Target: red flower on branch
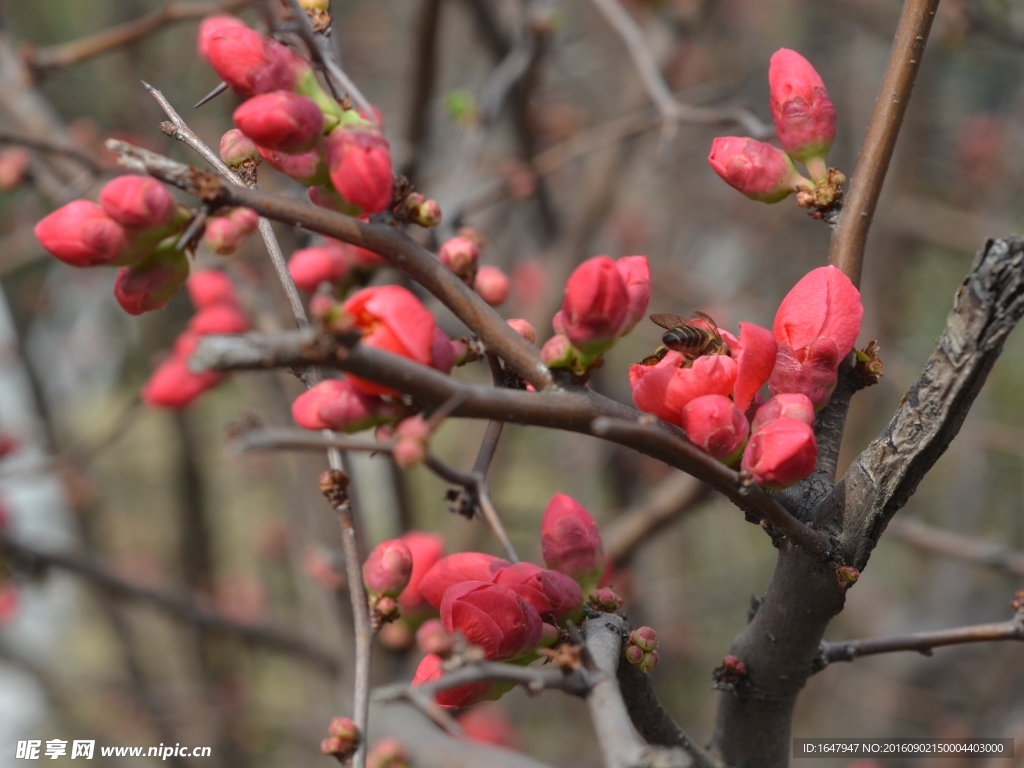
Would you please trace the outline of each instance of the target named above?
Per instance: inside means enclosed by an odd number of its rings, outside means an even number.
[[[419,584],[419,591],[423,599],[433,607],[439,609],[447,589],[453,585],[468,581],[491,582],[498,572],[512,563],[508,561],[488,554],[474,552],[452,554],[439,560],[424,575]]]
[[[778,138],[786,153],[807,165],[815,182],[827,176],[825,158],[835,139],[837,115],[821,77],[808,60],[798,53],[788,49],[780,49],[771,57],[769,69],[770,106]]]
[[[440,605],[441,619],[448,633],[460,632],[470,644],[481,647],[487,659],[497,661],[517,658],[533,650],[541,638],[542,620],[536,609],[512,590],[490,582],[476,581],[464,581],[447,588]]]
[[[592,591],[597,585],[605,569],[606,560],[600,535],[593,517],[578,501],[564,494],[556,493],[549,502],[541,522],[541,544],[544,561],[549,568],[569,576],[578,582],[586,594]]]

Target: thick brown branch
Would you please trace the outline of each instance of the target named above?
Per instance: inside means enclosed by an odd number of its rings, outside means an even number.
[[[896,518],[889,523],[886,531],[910,545],[923,551],[947,556],[966,562],[996,569],[1017,576],[1024,576],[1024,552],[1015,551],[1002,543],[959,534],[934,527],[915,519],[904,519]]]
[[[905,0],[895,38],[871,119],[853,174],[841,217],[832,238],[829,255],[831,263],[843,271],[855,284],[859,285],[867,236],[908,104],[939,0]]]
[[[289,654],[316,664],[333,674],[337,674],[339,667],[338,660],[326,652],[307,643],[303,640],[273,627],[243,624],[228,619],[199,605],[190,596],[133,584],[108,571],[85,555],[69,552],[46,551],[14,540],[0,532],[0,551],[17,565],[34,571],[51,567],[67,571],[84,578],[115,598],[148,604],[179,620],[206,630],[232,634],[244,641]]]

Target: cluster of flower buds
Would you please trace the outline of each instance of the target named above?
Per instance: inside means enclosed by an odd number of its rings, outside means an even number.
[[[400,616],[400,606],[398,598],[408,585],[412,575],[413,563],[413,555],[407,544],[399,538],[383,541],[373,549],[362,566],[363,580],[368,596],[374,625],[379,628],[383,624],[393,621]]]
[[[659,656],[656,650],[658,643],[657,633],[650,627],[644,626],[630,633],[627,643],[623,649],[623,653],[627,661],[638,668],[642,672],[649,674],[656,666],[659,660]]]
[[[328,729],[328,737],[321,741],[321,752],[325,755],[334,757],[340,762],[344,764],[348,763],[351,757],[356,751],[361,741],[361,733],[352,718],[342,717],[336,717],[331,720]]]
[[[157,368],[143,387],[141,397],[148,405],[177,409],[184,408],[203,393],[219,384],[224,374],[212,371],[195,373],[188,369],[188,359],[202,336],[238,334],[249,330],[250,324],[240,307],[233,283],[227,275],[217,270],[204,270],[195,273],[188,281],[188,293],[197,312],[175,342],[170,357]]]
[[[483,237],[472,228],[461,228],[457,235],[444,242],[438,251],[437,257],[445,266],[472,288],[490,305],[495,306],[503,304],[509,294],[510,282],[508,277],[499,267],[478,265],[483,245]]]
[[[288,269],[293,280],[298,287],[311,292],[326,284],[332,288],[334,293],[340,295],[360,279],[386,263],[385,259],[373,252],[366,249],[329,238],[324,238],[323,243],[296,251],[289,260]]]
[[[541,351],[541,357],[549,367],[571,369],[574,373],[583,374],[620,338],[631,331],[645,315],[650,297],[650,271],[647,257],[641,255],[624,257],[615,261],[604,255],[590,258],[574,270],[566,285],[562,306],[552,322],[556,335],[547,341]]]
[[[340,104],[321,88],[310,63],[280,43],[253,30],[233,16],[219,15],[206,18],[199,29],[198,50],[224,81],[246,100],[233,114],[236,127],[253,145],[235,146],[236,139],[227,140],[225,163],[237,165],[255,162],[253,150],[272,167],[310,188],[310,199],[318,205],[354,215],[368,215],[389,209],[393,200],[393,176],[390,148],[379,126],[379,117],[370,118]],[[426,227],[441,223],[437,203],[410,195],[403,201],[405,218]]]
[[[428,621],[421,626],[416,639],[426,654],[417,671],[413,684],[422,684],[441,676],[443,660],[451,653],[456,632],[488,660],[526,663],[535,658],[537,649],[557,643],[561,627],[581,621],[586,597],[594,591],[605,567],[605,557],[594,519],[577,501],[557,493],[545,512],[541,527],[542,550],[547,568],[524,562],[513,564],[501,558],[478,552],[459,553],[438,559],[417,584],[421,599],[440,612],[440,622]],[[461,707],[500,697],[509,687],[486,682],[457,687],[436,695],[440,706]]]
[[[858,290],[840,270],[830,266],[813,270],[798,282],[781,304],[771,331],[749,323],[741,323],[739,336],[711,327],[704,330],[722,335],[727,347],[692,359],[677,351],[668,352],[656,365],[634,364],[629,371],[636,407],[683,428],[691,442],[715,458],[734,467],[739,461],[758,483],[770,488],[783,488],[808,476],[814,469],[818,450],[812,428],[815,412],[825,406],[836,383],[839,363],[850,353],[860,327],[863,311]],[[764,403],[759,392],[766,383],[771,399]]]
[[[845,178],[837,171],[828,169],[826,158],[836,135],[836,112],[819,74],[804,57],[792,50],[781,49],[772,56],[769,69],[770,103],[776,134],[783,149],[747,137],[719,137],[713,143],[708,162],[722,179],[751,199],[768,203],[777,202],[795,192],[800,205],[807,208],[828,206],[836,200]],[[801,176],[794,163],[795,159],[806,166],[811,179]]]

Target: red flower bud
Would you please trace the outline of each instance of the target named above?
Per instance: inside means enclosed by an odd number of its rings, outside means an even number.
[[[577,351],[565,335],[558,333],[547,341],[543,346],[540,354],[542,362],[550,368],[571,368],[575,365],[577,357]]]
[[[509,289],[509,280],[507,275],[499,268],[492,266],[482,266],[477,271],[473,283],[473,288],[487,304],[494,306],[504,303],[508,295]]]
[[[20,186],[26,179],[31,166],[32,156],[26,149],[19,147],[12,147],[0,152],[0,191],[11,191]]]
[[[87,267],[113,264],[129,250],[129,240],[124,228],[107,215],[99,205],[87,200],[74,200],[46,216],[35,225],[34,234],[44,249],[60,260],[74,267]]]
[[[234,286],[229,277],[223,272],[208,269],[193,273],[187,283],[188,292],[193,305],[199,310],[219,304],[234,306],[237,304],[237,297]]]
[[[769,422],[782,418],[794,418],[813,426],[815,415],[813,403],[807,396],[799,393],[784,393],[775,396],[765,404],[758,408],[751,424],[751,431],[756,431]]]
[[[228,335],[244,333],[249,330],[250,326],[248,319],[236,306],[222,304],[210,306],[200,310],[189,322],[188,329],[197,336],[214,335]]]
[[[480,248],[477,242],[465,237],[457,236],[445,241],[439,249],[437,255],[438,259],[450,270],[457,275],[464,277],[474,275],[477,270]]]
[[[439,608],[446,590],[453,585],[467,581],[492,581],[497,572],[511,564],[508,560],[477,552],[466,552],[448,556],[440,559],[424,574],[419,584],[419,592],[423,599],[435,608]]]
[[[646,626],[642,626],[630,634],[629,641],[645,652],[654,651],[658,646],[658,639],[657,634],[653,628]]]
[[[736,363],[737,374],[732,398],[740,411],[746,411],[763,385],[767,382],[775,365],[778,346],[770,331],[754,324],[741,322],[739,339],[727,333],[722,334]]]
[[[749,138],[735,137],[719,137],[714,140],[708,160],[712,167],[724,181],[751,199],[767,203],[778,202],[797,190],[802,183],[809,185],[798,173],[792,160],[781,150],[772,145]]]
[[[697,357],[690,368],[679,368],[683,358],[679,352],[669,352],[660,362],[653,366],[634,364],[630,369],[630,382],[633,389],[633,401],[640,410],[653,414],[666,421],[682,426],[682,410],[685,405],[698,397],[711,394],[727,396],[732,393],[737,377],[737,363],[728,355],[714,355]]]
[[[332,184],[337,192],[349,205],[358,207],[366,215],[387,209],[391,202],[393,177],[389,145],[381,133],[368,122],[337,126],[329,135],[327,143],[327,163]]]
[[[507,747],[514,750],[520,750],[522,740],[515,727],[499,704],[486,704],[474,708],[458,716],[457,721],[465,736],[470,741]]]
[[[259,222],[259,215],[252,209],[245,207],[238,207],[231,210],[227,217],[236,225],[243,236],[248,236],[256,232]]]
[[[450,373],[454,365],[456,352],[451,341],[445,332],[439,327],[435,325],[431,354],[431,367],[446,374]]]
[[[591,594],[589,599],[589,603],[591,607],[604,612],[610,612],[618,610],[623,604],[623,599],[611,587],[600,587]]]
[[[180,409],[185,407],[206,391],[217,385],[223,377],[221,373],[210,371],[196,374],[189,371],[184,357],[175,355],[160,365],[147,381],[140,394],[143,401],[152,406]]]
[[[787,487],[809,476],[815,468],[817,456],[817,446],[813,430],[806,422],[790,418],[781,418],[764,425],[751,435],[743,457],[742,468],[751,474],[757,483],[769,489],[779,489]]]
[[[335,283],[342,282],[348,275],[351,266],[347,251],[341,244],[333,240],[329,240],[322,244],[294,252],[288,263],[288,271],[296,285],[303,290],[315,291],[322,282]]]
[[[510,327],[532,344],[536,342],[537,338],[536,331],[532,324],[527,320],[518,318],[514,318],[506,321]]]
[[[630,332],[635,326],[646,314],[650,297],[651,282],[649,262],[646,256],[639,255],[620,258],[614,264],[622,277],[626,287],[628,298],[628,304],[624,326],[619,332],[620,336]]]
[[[423,609],[427,604],[419,589],[421,582],[428,571],[442,558],[445,548],[444,540],[438,535],[416,531],[411,531],[402,536],[402,540],[406,543],[412,553],[413,561],[413,566],[409,584],[398,597],[403,610],[407,616],[411,611]]]
[[[125,227],[139,229],[158,227],[170,223],[175,216],[177,205],[170,193],[163,184],[148,176],[124,175],[115,178],[106,184],[100,194],[100,203],[107,215]]]
[[[331,429],[348,432],[358,432],[387,420],[396,414],[396,407],[356,389],[348,378],[326,379],[299,396],[292,404],[293,417],[298,425],[307,429]]]
[[[274,151],[289,153],[300,153],[313,149],[319,141],[324,125],[324,116],[315,102],[307,97],[285,91],[275,91],[250,98],[237,108],[233,116],[235,124],[258,145]]]
[[[436,654],[445,658],[451,653],[452,645],[452,640],[440,619],[430,619],[420,626],[416,633],[416,645],[426,654]]]
[[[799,357],[815,339],[824,338],[834,342],[838,351],[837,365],[849,354],[859,333],[863,312],[859,291],[845,274],[832,265],[813,269],[794,286],[781,303],[773,324],[773,334],[780,344],[790,347]]]
[[[442,212],[437,201],[425,198],[422,194],[412,193],[405,199],[405,206],[411,219],[421,227],[430,228],[438,226],[442,220]]]
[[[328,729],[328,733],[330,736],[342,739],[354,745],[358,744],[360,740],[360,732],[354,721],[350,718],[344,717],[336,717],[331,720]]]
[[[625,280],[614,262],[608,256],[596,256],[585,261],[572,273],[567,282],[561,310],[564,333],[576,348],[588,354],[599,354],[610,347],[629,318],[630,299]]]
[[[625,657],[628,662],[633,665],[639,665],[642,661],[646,652],[636,645],[627,645],[623,651]]]
[[[553,616],[557,623],[567,618],[578,618],[583,608],[583,595],[580,586],[571,578],[563,573],[543,569],[531,563],[523,562],[509,566],[499,571],[493,579],[494,583],[511,589],[535,608],[542,617]]]
[[[535,608],[510,589],[492,583],[479,581],[467,581],[450,586],[446,591],[440,606],[441,619],[448,633],[460,632],[470,644],[480,647],[488,660],[503,660],[516,658],[534,649],[541,637],[542,620]]]
[[[250,160],[256,161],[259,157],[259,151],[254,141],[239,129],[231,129],[222,135],[219,146],[219,155],[223,162],[231,167],[237,167]]]
[[[399,539],[391,539],[380,543],[371,552],[364,563],[362,569],[365,587],[373,595],[382,595],[396,598],[406,587],[410,581],[413,564],[412,554],[405,542]]]
[[[244,97],[280,90],[291,90],[313,73],[310,64],[283,45],[251,29],[238,19],[228,15],[215,15],[205,19],[199,27],[198,46],[199,54],[208,61],[217,73],[231,88]]]
[[[599,532],[591,515],[579,502],[564,494],[556,493],[547,506],[541,524],[541,544],[544,559],[547,567],[573,577],[588,594],[597,584],[605,568],[605,556]]]
[[[646,653],[641,661],[637,666],[640,671],[646,674],[652,672],[659,662],[659,655],[657,651],[653,651]]]
[[[682,410],[682,426],[689,440],[706,453],[726,464],[731,464],[737,459],[749,433],[749,425],[746,417],[729,398],[722,395],[704,395],[690,401]]]
[[[304,153],[292,154],[272,150],[266,147],[257,147],[259,155],[278,171],[286,175],[301,184],[316,188],[329,182],[325,157],[325,143],[321,142],[314,148]],[[336,209],[334,205],[323,205],[315,200],[310,200],[316,204],[322,207]]]
[[[355,326],[363,335],[360,343],[411,359],[424,365],[430,365],[433,350],[435,321],[433,316],[411,292],[399,286],[390,285],[362,289],[348,298],[342,308],[355,318]],[[354,385],[370,394],[394,394],[393,390],[351,376]]]
[[[206,225],[203,238],[204,242],[213,253],[220,255],[231,255],[237,251],[245,235],[242,229],[234,220],[227,216],[217,216],[209,219]]]
[[[481,682],[450,688],[435,695],[435,701],[443,708],[457,708],[468,707],[495,697],[496,684]],[[413,686],[425,684],[442,677],[443,673],[441,668],[442,660],[440,656],[433,654],[429,654],[421,660],[412,682]]]
[[[366,758],[366,768],[410,768],[410,759],[401,742],[393,738],[386,738],[377,742],[369,751]]]
[[[114,295],[121,307],[132,316],[163,308],[172,297],[184,286],[189,274],[189,265],[187,257],[182,253],[170,250],[158,252],[141,264],[129,267],[122,267],[118,271],[114,287]]]
[[[770,106],[778,138],[782,146],[789,155],[807,164],[816,181],[824,176],[811,167],[811,162],[818,159],[825,174],[824,160],[835,139],[836,129],[836,112],[819,74],[804,57],[792,50],[780,49],[771,58],[769,70]]]

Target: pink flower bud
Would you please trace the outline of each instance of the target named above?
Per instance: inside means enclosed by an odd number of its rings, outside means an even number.
[[[636,645],[627,645],[623,652],[626,659],[631,665],[639,665],[642,661],[646,652]]]
[[[512,564],[506,560],[478,552],[466,552],[448,556],[440,559],[425,573],[419,584],[419,591],[422,598],[434,608],[439,608],[446,590],[453,585],[466,581],[492,581],[497,572]]]
[[[411,577],[413,562],[412,555],[407,545],[401,539],[391,539],[378,544],[371,552],[364,563],[362,569],[365,586],[371,595],[381,595],[389,597],[397,597],[407,586]]]
[[[751,199],[767,203],[779,202],[799,188],[802,179],[791,159],[781,150],[772,145],[749,138],[733,137],[719,137],[714,140],[708,160],[712,167],[724,181]]]
[[[791,418],[781,418],[764,425],[751,435],[743,457],[742,468],[751,474],[758,484],[770,489],[779,489],[787,487],[809,476],[815,468],[817,456],[817,446],[813,430],[806,422]]]
[[[430,428],[426,420],[422,416],[418,415],[406,419],[399,423],[396,429],[396,442],[392,452],[393,457],[398,467],[407,468],[423,461],[426,455],[426,442],[430,432]]]
[[[31,167],[32,157],[28,151],[21,147],[12,147],[0,152],[0,191],[10,191],[16,189],[25,181]]]
[[[544,560],[548,567],[572,577],[579,583],[585,593],[592,591],[600,579],[605,567],[605,556],[599,532],[591,515],[579,502],[564,494],[556,493],[549,502],[542,519],[541,528],[541,543]]]
[[[611,587],[601,587],[593,591],[589,599],[589,604],[595,609],[606,612],[612,612],[618,610],[623,604],[623,600]]]
[[[493,306],[501,305],[507,298],[509,290],[509,280],[506,274],[499,268],[492,266],[482,266],[478,270],[474,279],[473,288],[485,302]]]
[[[203,239],[208,248],[214,253],[220,255],[230,255],[236,252],[244,236],[239,226],[227,216],[211,217],[206,224]]]
[[[658,646],[658,640],[657,633],[650,627],[646,626],[642,626],[630,634],[629,641],[643,651],[646,652],[654,651]]]
[[[492,583],[479,581],[465,581],[449,587],[440,604],[441,619],[448,633],[460,632],[470,644],[480,647],[488,660],[502,660],[513,659],[532,651],[540,640],[543,622],[536,609],[510,589]]]
[[[435,326],[432,346],[431,359],[431,367],[446,374],[450,373],[455,363],[455,350],[450,339],[444,331],[439,327]]]
[[[472,706],[493,697],[495,692],[495,685],[487,682],[469,684],[448,689],[439,693],[434,697],[437,704],[445,708],[459,708]],[[443,672],[441,668],[442,660],[440,656],[433,654],[429,654],[421,660],[412,682],[413,686],[422,685],[442,677]]]
[[[445,657],[451,653],[452,641],[440,619],[430,619],[420,626],[416,633],[416,644],[424,653],[433,654]]]
[[[331,720],[328,729],[328,733],[330,736],[342,739],[350,743],[354,746],[360,742],[360,732],[354,721],[350,718],[344,717],[336,717]]]
[[[837,365],[849,354],[859,333],[863,312],[859,291],[845,274],[835,267],[830,265],[812,270],[795,285],[781,303],[773,324],[773,334],[780,344],[787,346],[799,355],[816,339],[825,338],[833,341],[838,351]]]
[[[366,768],[409,768],[410,764],[409,756],[401,742],[393,738],[386,738],[377,742],[368,753],[366,759]]]
[[[188,330],[197,336],[214,335],[228,335],[244,333],[250,329],[249,321],[243,313],[235,306],[222,304],[206,307],[198,312],[189,323]]]
[[[330,240],[320,245],[299,250],[294,253],[288,263],[288,271],[296,285],[303,290],[315,291],[322,282],[335,283],[341,282],[349,275],[350,267],[347,251],[336,241]]]
[[[280,90],[292,90],[304,79],[313,75],[310,64],[285,46],[251,29],[234,16],[216,15],[205,19],[199,27],[198,48],[200,55],[208,61],[217,73],[231,88],[244,97]]]
[[[190,298],[194,306],[199,310],[219,304],[234,306],[237,304],[237,295],[231,279],[221,271],[208,269],[199,271],[192,274],[188,281],[187,286]]]
[[[540,355],[543,362],[550,368],[571,368],[576,364],[577,351],[566,336],[560,333],[552,337],[543,345]]]
[[[756,431],[769,422],[782,418],[793,418],[813,426],[815,415],[813,403],[806,395],[798,393],[783,393],[776,396],[757,409],[755,416],[751,424],[751,431]]]
[[[236,207],[229,212],[228,217],[236,226],[243,236],[248,236],[254,234],[258,228],[259,220],[259,215],[252,209],[245,207]]]
[[[642,255],[622,257],[614,263],[622,278],[626,287],[628,299],[628,304],[625,323],[619,333],[620,336],[629,333],[646,314],[650,298],[651,280],[649,263],[647,257]]]
[[[430,228],[438,226],[442,220],[442,213],[439,204],[434,200],[425,198],[422,194],[412,193],[405,199],[405,206],[411,219],[421,227]]]
[[[318,142],[324,128],[324,117],[316,103],[307,97],[284,91],[276,91],[251,97],[235,110],[233,117],[235,124],[258,145],[274,151],[289,153],[300,153],[313,149]]]
[[[536,331],[531,323],[524,319],[514,318],[506,321],[508,325],[520,335],[532,344],[536,342],[537,338]]]
[[[669,352],[660,362],[653,366],[634,364],[629,372],[634,404],[641,410],[653,414],[666,421],[682,426],[682,411],[686,404],[698,397],[711,394],[727,396],[732,393],[737,377],[737,363],[728,355],[714,355],[697,357],[690,368],[679,368],[683,358],[680,352]]]
[[[74,200],[46,216],[35,225],[34,234],[44,249],[61,261],[75,267],[87,267],[113,264],[129,250],[129,241],[125,229],[106,214],[100,206],[88,200]]]
[[[824,160],[835,139],[836,129],[836,112],[819,74],[804,57],[792,50],[780,49],[771,58],[769,69],[770,106],[778,138],[782,146],[789,155],[809,166],[816,181],[821,174],[811,167],[811,161],[819,160],[825,173]]]
[[[770,331],[755,324],[740,322],[740,338],[722,332],[736,365],[737,373],[732,399],[741,411],[746,411],[763,385],[767,382],[775,366],[778,346]]]
[[[404,612],[407,616],[412,612],[424,609],[428,604],[420,592],[419,586],[427,572],[442,558],[445,548],[444,540],[439,535],[416,531],[411,531],[402,536],[402,540],[406,543],[412,553],[413,561],[413,568],[409,584],[401,594],[399,600]]]
[[[337,192],[348,204],[358,207],[363,213],[370,214],[387,209],[391,203],[393,176],[389,145],[381,133],[369,123],[356,123],[337,127],[329,134],[327,144],[327,163],[332,184]]]
[[[230,129],[221,138],[219,148],[219,155],[223,162],[229,166],[235,168],[250,160],[254,161],[259,158],[259,152],[254,141],[239,129]]]
[[[473,240],[460,236],[456,236],[443,243],[437,254],[439,260],[450,270],[458,276],[471,276],[476,273],[480,251],[479,245]]]
[[[474,742],[506,747],[515,750],[521,749],[522,743],[522,738],[509,718],[498,704],[484,704],[459,715],[456,720],[462,729],[466,739]]]
[[[608,256],[596,256],[585,261],[575,269],[567,282],[561,310],[565,334],[576,348],[588,354],[598,354],[611,347],[627,320],[630,307],[630,299],[625,280],[614,262]]]
[[[138,265],[119,268],[114,287],[114,295],[121,307],[132,316],[163,308],[172,297],[184,286],[189,274],[189,265],[187,257],[182,253],[172,251],[156,252],[153,257]]]
[[[543,619],[551,615],[557,624],[568,618],[578,618],[582,612],[584,600],[581,588],[573,579],[562,573],[543,569],[531,563],[524,562],[512,565],[502,569],[494,577],[493,582],[514,591],[536,609]]]
[[[726,464],[730,464],[737,459],[749,433],[749,425],[746,417],[729,398],[722,395],[713,394],[694,398],[682,408],[682,426],[689,440],[703,451]]]
[[[183,357],[173,356],[158,367],[146,382],[140,394],[143,401],[149,405],[181,410],[202,394],[217,385],[223,378],[222,374],[211,371],[195,374],[188,370],[186,361]]]
[[[307,186],[314,187],[328,183],[329,179],[325,157],[325,143],[321,142],[315,148],[303,153],[293,154],[272,150],[266,147],[257,147],[259,155],[278,171],[288,176],[299,183]],[[336,209],[335,205],[324,205],[316,200],[311,201],[319,206]],[[317,195],[324,194],[320,189]]]
[[[640,671],[646,674],[652,672],[659,662],[659,655],[657,651],[653,651],[646,653],[641,661],[637,666]]]
[[[307,429],[331,429],[347,432],[358,432],[384,421],[393,415],[394,408],[375,397],[367,395],[355,388],[350,380],[346,378],[328,379],[316,385],[298,397],[292,404],[292,415],[298,425]]]

